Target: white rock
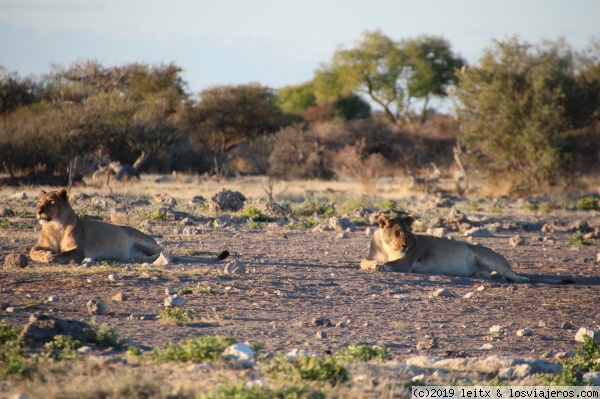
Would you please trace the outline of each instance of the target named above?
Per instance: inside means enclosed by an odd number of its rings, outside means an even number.
[[[48,298],[48,302],[56,302],[60,300],[59,296],[53,295],[55,296],[51,296]]]
[[[180,295],[174,294],[176,295],[171,295],[164,299],[164,306],[167,307],[180,307],[185,305],[186,301],[184,298],[179,296]]]
[[[494,326],[490,327],[489,332],[493,334],[498,333],[503,333],[505,329],[505,327],[500,325],[492,325]]]
[[[595,341],[600,341],[600,329],[582,327],[577,332],[575,337],[575,341],[580,342],[584,342],[584,336],[588,336],[594,340]]]
[[[286,358],[290,360],[294,360],[301,356],[310,356],[308,352],[302,349],[299,349],[295,348],[293,349],[285,355]]]
[[[113,274],[109,274],[108,276],[108,280],[111,281],[115,281],[120,280],[120,276],[118,274],[114,273]]]
[[[448,232],[446,228],[428,228],[426,232],[427,235],[437,237],[444,237]]]
[[[528,364],[522,364],[514,366],[513,377],[513,378],[518,379],[522,379],[532,374],[534,372],[533,371],[532,367]]]
[[[153,265],[161,266],[165,266],[171,264],[172,260],[171,256],[164,251],[161,251],[161,252],[159,256],[153,263]]]
[[[79,348],[78,347],[77,352],[84,353],[88,353],[92,351],[94,349],[90,346],[83,346]]]
[[[234,260],[227,264],[223,270],[225,274],[242,274],[246,273],[246,268],[244,263],[240,261]]]
[[[466,293],[463,297],[464,299],[468,299],[472,298],[475,294],[475,292],[470,292]]]
[[[582,379],[590,382],[599,387],[600,383],[600,372],[596,371],[594,372],[588,372],[584,374],[583,373]]]
[[[23,200],[28,198],[26,192],[18,192],[20,193],[16,193],[9,198],[11,199],[19,199]]]
[[[478,287],[477,286],[477,291],[483,291],[487,288],[483,285],[482,285]]]
[[[96,264],[96,261],[94,259],[90,258],[86,258],[82,261],[82,265],[86,266],[90,266]]]
[[[525,329],[518,330],[516,334],[518,336],[529,336],[533,335],[533,331],[532,330],[528,328],[523,328]]]
[[[369,227],[368,226],[365,230],[365,234],[368,238],[369,237],[373,234],[373,230]],[[599,255],[599,260],[600,258],[600,253]]]
[[[490,350],[494,348],[494,346],[492,344],[488,343],[484,344],[480,347],[480,349],[485,350]]]
[[[229,346],[221,355],[224,359],[240,363],[253,363],[254,359],[254,352],[247,343],[236,343]]]
[[[96,314],[105,315],[107,314],[107,310],[106,305],[103,301],[96,299],[92,299],[87,302],[86,306],[89,314]]]
[[[168,295],[172,295],[177,294],[177,289],[176,289],[172,287],[169,287],[165,289],[165,293]]]

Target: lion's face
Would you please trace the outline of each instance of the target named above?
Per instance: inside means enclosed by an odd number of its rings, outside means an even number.
[[[414,247],[416,243],[416,239],[410,228],[414,219],[411,215],[391,219],[384,215],[380,215],[378,219],[379,226],[382,230],[382,236],[381,234],[382,243],[389,254],[391,254],[390,260],[395,260],[405,258],[406,252]]]
[[[37,219],[42,224],[46,223],[52,220],[56,220],[60,218],[68,202],[67,190],[63,188],[57,191],[47,192],[41,190],[40,197],[36,211]]]

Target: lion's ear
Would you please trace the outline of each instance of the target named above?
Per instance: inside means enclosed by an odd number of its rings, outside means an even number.
[[[403,216],[403,221],[410,227],[411,227],[414,221],[414,219],[413,215],[408,215],[404,217]]]
[[[46,195],[48,193],[46,191],[42,190],[40,190],[40,196]]]
[[[68,200],[68,193],[66,188],[62,188],[58,190],[57,193],[58,196],[66,201]]]
[[[379,216],[378,221],[380,228],[383,228],[387,226],[391,223],[390,219],[385,215],[384,216],[383,214]]]

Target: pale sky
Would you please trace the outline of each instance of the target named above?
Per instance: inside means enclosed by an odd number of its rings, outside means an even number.
[[[149,64],[174,63],[184,69],[183,76],[193,94],[212,85],[258,82],[273,88],[309,81],[320,63],[330,61],[338,46],[351,47],[364,30],[378,29],[394,40],[415,37],[422,34],[441,35],[449,41],[454,51],[473,63],[481,57],[483,49],[490,46],[492,40],[517,35],[531,43],[538,43],[543,39],[555,40],[563,36],[575,49],[583,49],[593,36],[600,37],[600,0],[252,0],[0,0],[0,64],[9,72],[16,72],[22,77],[50,72],[52,65],[68,66],[77,61],[98,60],[106,67],[136,62]]]

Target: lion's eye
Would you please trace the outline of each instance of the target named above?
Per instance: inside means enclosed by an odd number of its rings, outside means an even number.
[[[401,231],[397,230],[395,232],[396,237],[399,237],[400,236],[400,232]]]

